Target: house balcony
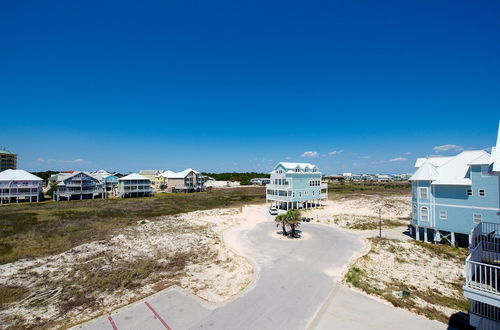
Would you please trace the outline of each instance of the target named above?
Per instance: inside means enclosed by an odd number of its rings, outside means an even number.
[[[494,223],[481,222],[471,231],[470,242],[470,253],[465,262],[465,283],[463,287],[464,292],[464,296],[470,299],[474,302],[484,303],[495,308],[500,308],[500,224]]]
[[[57,193],[60,196],[67,196],[85,194],[101,194],[105,192],[104,189],[100,188],[102,189],[91,189],[71,190],[58,190]]]
[[[271,184],[267,184],[266,187],[267,189],[278,190],[287,190],[292,188],[291,185],[281,185]]]
[[[287,196],[273,195],[267,194],[266,197],[267,200],[280,201],[289,202],[293,201],[293,197],[291,196]]]

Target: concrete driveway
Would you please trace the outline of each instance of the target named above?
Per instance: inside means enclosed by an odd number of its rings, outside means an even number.
[[[389,318],[391,311],[379,306],[384,304],[360,294],[361,299],[355,295],[344,295],[338,299],[333,295],[336,282],[336,276],[352,257],[360,253],[364,246],[362,241],[357,235],[315,223],[305,223],[300,227],[309,238],[302,240],[285,240],[274,237],[270,234],[277,231],[275,224],[270,220],[258,224],[249,229],[240,229],[231,233],[232,239],[238,240],[236,252],[246,256],[253,262],[258,271],[254,282],[244,292],[223,305],[211,305],[176,288],[170,288],[117,311],[112,314],[75,327],[77,329],[266,329],[279,329],[332,328],[341,329],[348,328],[357,329],[356,317],[351,313],[346,319],[345,315],[332,312],[336,310],[350,310],[349,305],[356,305],[357,299],[364,303],[355,310],[366,308],[372,313],[387,313]],[[406,321],[405,314],[409,315],[407,320],[430,329],[445,329],[444,325],[431,321],[401,310],[397,323]],[[366,329],[370,324],[370,320],[360,318],[358,323],[362,322]],[[344,300],[340,307],[336,302]]]

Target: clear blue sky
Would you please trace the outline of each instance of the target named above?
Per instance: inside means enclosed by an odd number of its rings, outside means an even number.
[[[164,169],[179,170],[190,167],[205,171],[270,171],[277,161],[308,161],[318,164],[324,173],[351,172],[412,172],[415,158],[435,153],[452,154],[464,149],[491,147],[495,143],[500,110],[500,1],[293,1],[289,2],[257,1],[36,1],[0,1],[0,144],[19,154],[19,167],[29,170],[65,169],[137,171],[141,169]]]

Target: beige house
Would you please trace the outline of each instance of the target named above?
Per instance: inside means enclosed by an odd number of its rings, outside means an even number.
[[[150,179],[151,183],[154,183],[157,176],[165,171],[161,170],[142,170],[138,173],[141,175],[149,179]]]
[[[168,192],[190,192],[201,191],[205,190],[204,179],[200,172],[194,170],[190,168],[180,172],[175,173],[171,171],[166,171],[157,176],[155,183],[159,186],[161,190],[165,190]]]

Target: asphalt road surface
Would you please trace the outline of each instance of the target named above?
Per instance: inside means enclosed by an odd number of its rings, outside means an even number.
[[[75,329],[176,329],[304,329],[308,328],[329,329],[354,329],[370,327],[370,315],[376,315],[383,326],[385,318],[389,321],[394,313],[388,306],[362,294],[354,294],[344,287],[341,294],[335,294],[334,287],[338,287],[336,275],[349,261],[363,249],[363,243],[357,235],[315,223],[304,223],[300,228],[309,238],[302,240],[282,240],[270,235],[278,229],[270,218],[268,222],[256,224],[252,229],[241,229],[234,233],[240,244],[236,252],[249,258],[257,269],[256,281],[236,297],[223,305],[212,305],[186,293],[178,288],[170,288],[131,305],[125,307],[113,313],[75,327]],[[417,328],[444,329],[445,325],[418,316],[402,310],[398,310],[398,318],[387,324],[387,328],[398,329],[408,321],[413,323]],[[364,317],[357,318],[350,310],[362,313]]]

